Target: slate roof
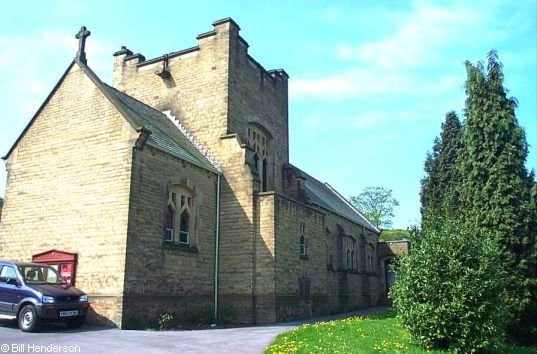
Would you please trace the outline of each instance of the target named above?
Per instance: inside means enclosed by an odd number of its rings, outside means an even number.
[[[79,63],[81,67],[103,93],[131,124],[135,129],[139,131],[143,129],[150,132],[146,143],[156,148],[188,162],[216,173],[218,173],[218,167],[213,164],[181,131],[165,114],[102,82],[90,68],[83,64]]]
[[[292,166],[298,175],[306,179],[305,188],[306,197],[310,202],[344,217],[366,228],[378,233],[380,231],[347,200],[331,186],[327,183],[323,183],[301,170],[295,166]]]

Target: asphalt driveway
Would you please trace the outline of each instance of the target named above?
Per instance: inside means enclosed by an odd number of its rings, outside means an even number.
[[[43,326],[38,333],[25,333],[19,330],[14,321],[0,320],[0,353],[33,353],[37,352],[80,353],[209,353],[245,353],[260,354],[271,343],[278,334],[288,331],[305,322],[304,321],[283,323],[273,325],[235,328],[198,330],[194,331],[147,331],[121,330],[110,328],[84,325],[81,329],[71,330],[60,324],[52,324]],[[335,316],[328,316],[308,320],[307,322],[323,321],[382,311],[384,307],[378,307]]]

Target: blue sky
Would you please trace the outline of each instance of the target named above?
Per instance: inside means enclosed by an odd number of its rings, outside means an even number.
[[[156,2],[60,0],[3,2],[0,18],[0,155],[4,156],[74,57],[77,44],[74,34],[85,24],[92,33],[87,45],[88,64],[106,82],[111,82],[112,54],[123,45],[150,58],[196,45],[196,35],[211,30],[213,21],[230,16],[240,25],[243,38],[250,44],[249,53],[267,69],[283,68],[290,75],[290,161],[322,181],[328,182],[346,196],[359,194],[366,186],[380,186],[392,189],[400,204],[395,211],[394,227],[404,228],[419,221],[419,182],[423,174],[423,163],[447,111],[455,110],[461,118],[464,106],[465,60],[484,60],[489,49],[496,49],[504,65],[505,85],[519,102],[517,116],[531,146],[527,165],[529,169],[537,167],[537,0],[497,1],[214,1],[207,2],[165,1]],[[4,195],[6,177],[5,168],[0,168],[0,196]]]

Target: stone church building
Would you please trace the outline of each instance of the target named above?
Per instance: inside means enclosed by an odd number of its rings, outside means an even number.
[[[218,315],[218,320],[239,323],[270,323],[376,305],[386,292],[384,263],[377,256],[379,230],[334,189],[289,162],[288,99],[288,76],[284,70],[267,70],[248,54],[248,44],[239,34],[240,27],[230,18],[214,22],[212,30],[197,36],[198,46],[150,59],[123,47],[113,55],[113,85],[102,82],[87,63],[84,45],[89,32],[83,27],[77,35],[80,47],[75,58],[4,158],[8,177],[0,225],[0,258],[26,261],[35,260],[47,252],[73,255],[73,284],[89,293],[92,309],[89,320],[129,329],[154,320],[164,312],[189,321]]]

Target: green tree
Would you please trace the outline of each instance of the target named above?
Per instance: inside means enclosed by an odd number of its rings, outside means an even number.
[[[462,146],[461,139],[462,126],[455,112],[451,111],[446,114],[445,121],[441,127],[442,131],[440,137],[435,139],[433,147],[432,153],[428,153],[424,166],[426,175],[421,181],[421,190],[420,195],[422,216],[429,208],[437,210],[444,208],[447,212],[451,213],[459,208],[459,201],[458,188],[460,184],[460,174],[457,167],[457,161]]]
[[[452,220],[443,215],[439,218],[428,214],[424,218],[423,229],[414,231],[421,234],[415,236],[422,241],[414,245],[410,255],[401,258],[396,268],[397,280],[389,294],[403,324],[409,331],[414,341],[426,348],[450,349],[459,352],[475,352],[488,349],[501,341],[505,323],[510,318],[503,297],[504,279],[502,275],[499,250],[493,233]]]
[[[381,187],[366,187],[363,192],[356,196],[350,196],[351,203],[357,207],[370,221],[374,223],[377,228],[382,227],[389,228],[392,224],[392,219],[394,216],[394,207],[398,206],[399,202],[392,196],[392,190]]]
[[[537,338],[537,316],[535,316],[536,286],[535,268],[536,264],[535,235],[536,223],[535,206],[532,202],[533,177],[527,172],[525,165],[528,149],[523,128],[519,126],[515,115],[516,99],[509,97],[503,85],[504,77],[501,64],[495,51],[490,51],[488,55],[488,61],[486,69],[481,62],[476,65],[466,61],[467,79],[465,87],[467,95],[465,113],[466,117],[463,135],[463,148],[460,155],[461,193],[462,212],[466,222],[490,233],[495,233],[498,237],[503,269],[509,280],[504,294],[515,317],[508,330],[511,336],[521,340],[529,340]]]

